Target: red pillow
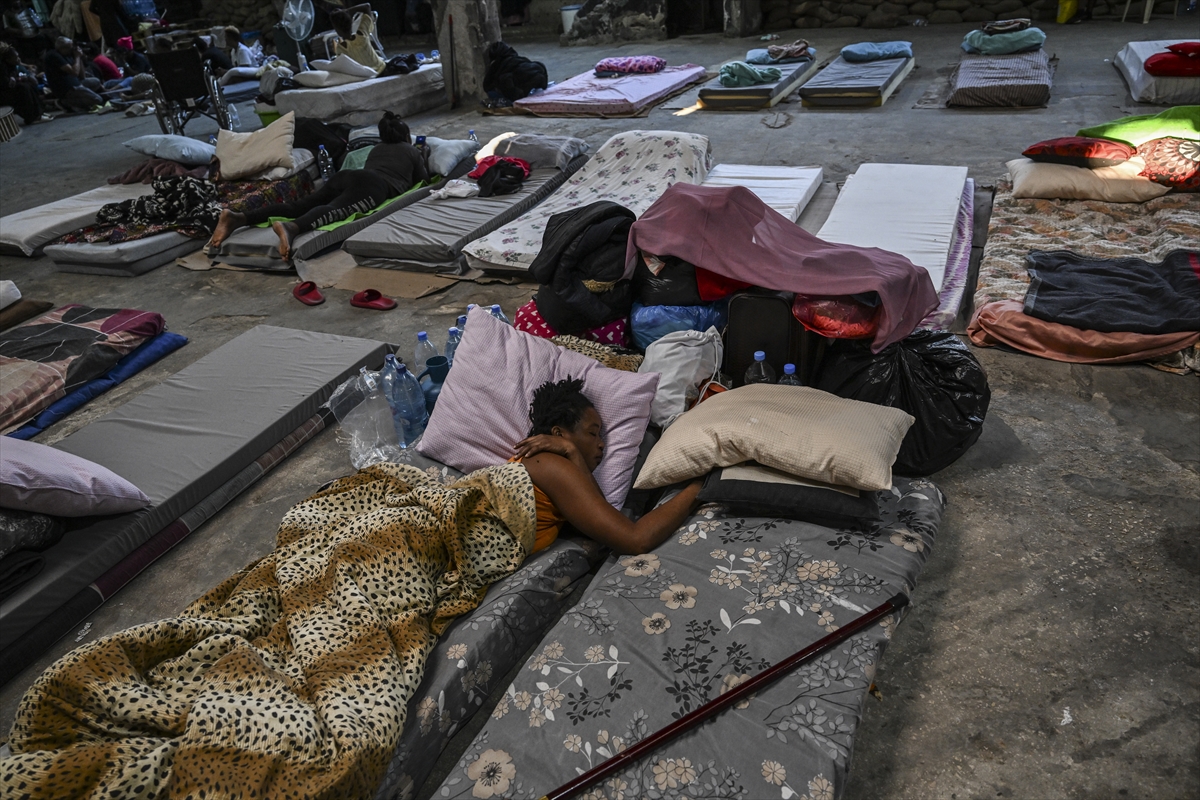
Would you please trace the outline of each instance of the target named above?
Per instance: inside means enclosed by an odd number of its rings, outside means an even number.
[[[1145,142],[1137,148],[1137,152],[1146,161],[1146,168],[1139,174],[1161,184],[1183,192],[1200,192],[1200,142],[1176,138],[1162,138]]]
[[[1158,77],[1200,77],[1200,57],[1193,57],[1171,52],[1167,53],[1158,53],[1147,58],[1144,65],[1145,70],[1148,74]]]
[[[1189,57],[1200,57],[1200,42],[1182,42],[1167,46],[1167,51]]]
[[[1132,158],[1137,152],[1131,145],[1106,139],[1079,137],[1058,138],[1041,142],[1031,146],[1024,151],[1023,155],[1033,161],[1064,164],[1089,168],[1115,166]]]

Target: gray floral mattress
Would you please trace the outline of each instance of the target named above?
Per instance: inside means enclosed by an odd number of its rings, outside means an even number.
[[[582,598],[548,634],[439,790],[435,798],[538,798],[901,591],[911,591],[930,553],[946,505],[941,491],[928,480],[897,480],[893,491],[880,493],[881,522],[868,531],[838,530],[787,520],[731,517],[717,506],[704,507],[651,555],[609,558]],[[893,616],[725,713],[580,796],[595,799],[692,797],[833,800],[844,792],[856,730],[875,669],[899,619]]]

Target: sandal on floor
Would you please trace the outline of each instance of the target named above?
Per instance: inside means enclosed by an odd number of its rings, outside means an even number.
[[[395,308],[397,304],[396,301],[383,295],[378,290],[368,289],[353,295],[350,301],[351,305],[362,308],[378,310],[389,310]]]
[[[325,302],[325,298],[313,281],[305,281],[293,287],[292,292],[295,298],[306,305],[313,306],[318,305]]]

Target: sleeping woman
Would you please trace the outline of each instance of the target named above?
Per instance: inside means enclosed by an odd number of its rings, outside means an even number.
[[[243,213],[223,209],[207,248],[212,251],[241,226],[264,224],[272,218],[283,218],[272,223],[272,227],[279,239],[279,252],[282,259],[289,260],[291,243],[294,237],[318,227],[347,219],[353,214],[368,211],[381,205],[388,199],[405,193],[419,181],[427,181],[429,177],[422,153],[411,144],[411,135],[407,123],[388,110],[378,124],[381,143],[372,148],[362,170],[345,170],[337,172],[317,191],[291,202],[268,206]]]
[[[695,509],[702,481],[693,481],[674,497],[633,522],[611,506],[601,492],[592,474],[603,458],[604,446],[602,420],[592,403],[582,393],[583,380],[569,379],[545,383],[534,392],[529,414],[532,425],[530,435],[515,446],[517,454],[512,460],[522,462],[534,485],[537,519],[535,552],[545,548],[555,540],[563,523],[568,523],[581,533],[622,554],[641,554],[652,550],[668,538]]]

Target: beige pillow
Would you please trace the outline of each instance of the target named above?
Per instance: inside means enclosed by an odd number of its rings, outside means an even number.
[[[1142,202],[1162,196],[1171,189],[1138,175],[1145,167],[1145,162],[1139,155],[1115,166],[1092,169],[1061,164],[1036,162],[1024,157],[1010,161],[1006,165],[1013,179],[1013,198],[1027,198],[1090,200],[1119,203]]]
[[[898,409],[842,398],[812,388],[759,384],[719,393],[679,417],[663,434],[641,469],[634,489],[655,488],[707,475],[712,469],[753,461],[798,477],[869,491],[890,489],[892,482],[891,466],[914,418]]]
[[[295,112],[289,112],[264,128],[250,133],[239,133],[223,130],[219,130],[215,154],[220,163],[220,177],[225,180],[235,180],[255,175],[275,167],[293,168],[292,153],[295,123]]]

